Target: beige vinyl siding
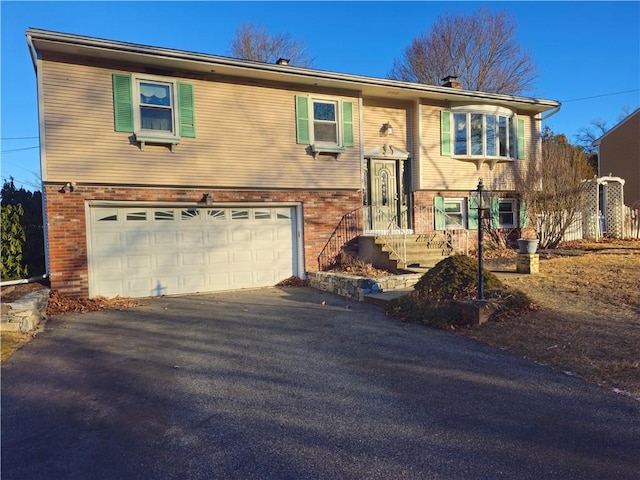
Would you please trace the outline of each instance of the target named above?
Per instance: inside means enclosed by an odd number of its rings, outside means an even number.
[[[478,183],[478,179],[482,177],[485,187],[495,190],[507,191],[515,189],[514,172],[530,159],[539,154],[539,131],[533,118],[517,112],[520,118],[524,118],[526,142],[526,159],[511,162],[497,163],[492,170],[487,163],[483,164],[479,170],[474,162],[464,161],[441,155],[440,140],[440,113],[447,106],[422,105],[422,149],[420,157],[421,161],[419,172],[422,190],[458,190],[465,191],[475,189]]]
[[[365,98],[363,101],[363,142],[365,151],[386,144],[401,148],[405,150],[409,150],[412,143],[411,114],[411,105],[406,102],[401,102],[390,100]],[[381,131],[382,125],[388,122],[393,126],[393,134],[388,136],[381,135]]]
[[[45,181],[157,185],[268,188],[359,188],[360,154],[358,146],[346,149],[339,159],[314,158],[306,152],[307,145],[296,145],[295,91],[265,86],[222,83],[186,78],[166,77],[194,84],[196,138],[183,138],[172,153],[167,146],[147,144],[142,152],[131,134],[114,131],[112,88],[112,73],[129,73],[121,70],[46,61],[43,69],[45,130],[47,149],[47,163],[43,176]],[[337,97],[354,102],[354,119],[359,116],[357,97]],[[358,125],[354,123],[354,138],[359,138]]]

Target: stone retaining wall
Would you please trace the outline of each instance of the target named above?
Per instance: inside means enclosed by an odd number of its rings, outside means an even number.
[[[423,274],[419,273],[414,273],[375,278],[364,277],[332,272],[308,272],[307,275],[310,286],[317,289],[360,301],[364,301],[364,295],[392,290],[397,290],[409,288],[416,284]]]
[[[36,329],[40,322],[46,318],[46,312],[48,304],[49,290],[47,289],[30,293],[15,301],[10,303],[2,304],[1,309],[1,317],[0,330],[27,332]]]

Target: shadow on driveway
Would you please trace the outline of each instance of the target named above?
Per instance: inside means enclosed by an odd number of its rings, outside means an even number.
[[[44,331],[2,365],[2,479],[447,479],[640,479],[640,403],[481,344],[446,332],[395,322],[375,306],[354,302],[307,288],[288,287],[149,300],[146,306],[51,318]]]

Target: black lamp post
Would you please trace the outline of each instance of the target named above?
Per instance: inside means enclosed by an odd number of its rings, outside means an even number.
[[[477,298],[480,302],[484,300],[483,283],[483,221],[483,211],[489,209],[491,201],[490,196],[490,192],[484,189],[482,178],[480,178],[476,190],[470,192],[471,197],[476,198],[477,206],[478,228],[478,291]]]

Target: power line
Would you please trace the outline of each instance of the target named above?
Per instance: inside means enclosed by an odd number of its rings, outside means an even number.
[[[0,151],[0,153],[8,153],[22,151],[40,148],[39,146],[31,146],[33,147],[28,147],[15,149],[5,150]]]
[[[591,99],[609,96],[611,96],[629,93],[636,92],[640,91],[640,89],[634,89],[630,90],[624,91],[597,95],[593,96],[579,98],[561,101],[562,104],[566,103],[571,102]]]
[[[37,139],[40,137],[36,136],[32,136],[28,137],[1,137],[0,140],[20,140],[33,139]]]

